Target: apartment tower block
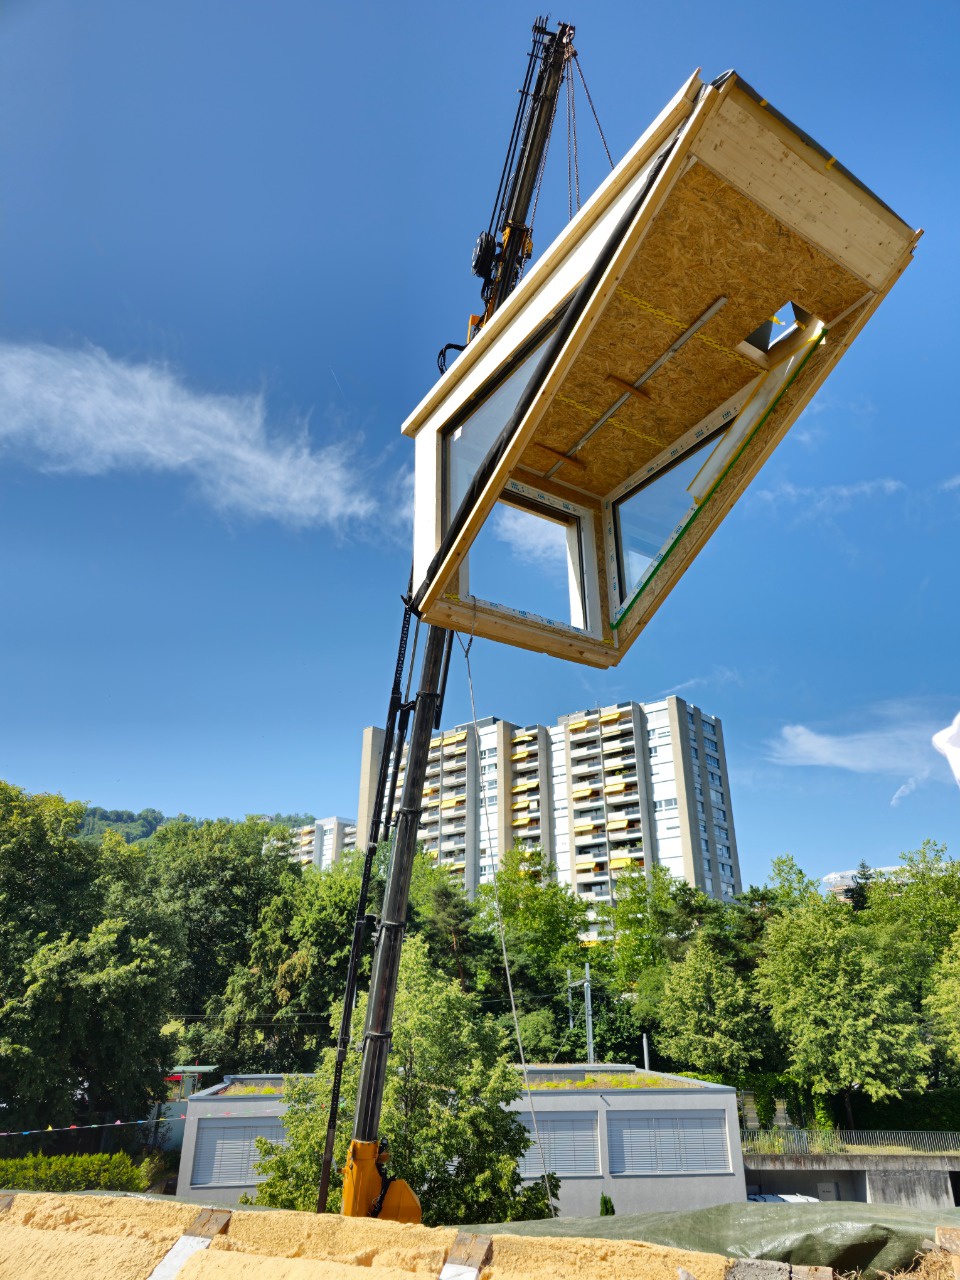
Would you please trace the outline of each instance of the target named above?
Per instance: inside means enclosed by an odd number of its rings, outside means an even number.
[[[554,726],[519,726],[492,716],[438,733],[431,742],[419,837],[427,853],[459,879],[470,896],[494,873],[501,853],[516,844],[538,849],[557,867],[557,877],[590,902],[609,902],[619,873],[660,865],[715,898],[731,898],[742,889],[721,722],[676,696],[647,704],[628,702],[562,716]],[[384,735],[382,728],[368,727],[363,735],[357,838],[361,847],[366,843]],[[404,756],[397,781],[398,798],[403,787]]]

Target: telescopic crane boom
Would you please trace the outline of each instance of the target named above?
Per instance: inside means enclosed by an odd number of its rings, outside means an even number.
[[[481,296],[485,305],[481,315],[471,316],[471,338],[482,327],[515,287],[532,252],[531,202],[541,175],[567,61],[573,56],[575,28],[571,24],[559,23],[556,32],[550,32],[541,18],[533,27],[533,45],[500,185],[488,229],[479,236],[474,249],[472,270],[483,281]]]
[[[389,778],[397,779],[408,723],[412,717],[408,753],[381,913],[377,928],[352,1139],[344,1173],[342,1212],[347,1216],[372,1216],[410,1222],[421,1221],[420,1203],[408,1184],[385,1173],[388,1151],[378,1132],[393,1021],[393,1013],[431,736],[439,728],[453,633],[438,627],[426,627],[418,693],[413,702],[404,702],[401,693],[413,593],[412,581],[407,598],[358,905],[337,1049],[317,1212],[326,1210],[330,1182],[342,1070],[350,1040],[350,1020],[355,1001],[360,957],[366,933],[373,921],[367,913],[367,893],[379,839],[389,835],[393,794]],[[515,288],[532,251],[530,207],[543,167],[566,64],[573,55],[573,26],[561,22],[555,32],[548,29],[544,18],[533,26],[533,46],[489,228],[477,239],[472,268],[482,280],[483,314],[470,317],[472,338]],[[457,347],[452,343],[439,354],[442,368],[446,350]]]
[[[575,26],[560,21],[555,32],[546,27],[547,18],[538,18],[533,27],[533,41],[501,176],[487,229],[478,236],[472,256],[472,272],[481,279],[482,312],[469,316],[468,339],[469,343],[515,288],[532,253],[532,205],[542,174],[568,60],[574,57]],[[464,350],[462,344],[448,343],[437,356],[441,372],[445,371],[447,352]]]

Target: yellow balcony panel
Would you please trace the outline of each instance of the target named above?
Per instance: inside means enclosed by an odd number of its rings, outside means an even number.
[[[511,807],[514,811],[530,807],[530,801],[527,797],[514,802]]]
[[[580,732],[591,724],[591,719],[583,719],[577,721],[568,723],[568,728],[570,732]]]
[[[605,794],[611,794],[623,791],[627,785],[624,779],[616,779],[606,784],[603,789]]]
[[[594,793],[597,789],[594,785],[591,785],[574,788],[571,793],[573,799],[580,799],[588,797]]]
[[[632,859],[628,857],[617,857],[611,859],[609,863],[610,870],[618,870],[626,868],[632,865]]]
[[[528,749],[524,749],[511,754],[511,760],[514,761],[525,759],[530,756],[530,751]]]
[[[608,830],[618,830],[626,828],[628,825],[629,820],[626,818],[619,818],[608,821],[606,825]]]
[[[599,720],[600,724],[608,724],[619,720],[622,713],[619,709],[613,711],[604,713],[600,715]]]
[[[575,832],[581,833],[594,830],[598,824],[592,820],[588,822],[581,822],[573,824]]]
[[[533,732],[526,732],[515,735],[511,740],[512,745],[517,743],[533,741],[537,735]]]
[[[519,816],[513,819],[512,824],[513,827],[525,826],[531,824],[531,818],[528,816]]]
[[[425,800],[425,807],[434,807],[440,804],[439,796],[429,799]]]
[[[538,786],[538,780],[532,780],[519,783],[513,786],[511,790],[513,794],[532,789]]]
[[[461,731],[461,732],[446,736],[442,740],[445,747],[458,743],[464,742],[467,737],[466,731]]]

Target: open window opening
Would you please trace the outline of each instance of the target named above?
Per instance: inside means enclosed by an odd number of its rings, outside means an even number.
[[[675,538],[680,534],[722,469],[725,453],[721,446],[728,431],[724,430],[714,434],[671,461],[651,477],[623,495],[613,504],[614,528],[621,607],[628,603]]]
[[[745,344],[765,356],[771,355],[779,344],[796,338],[813,324],[816,318],[797,304],[791,301],[786,303],[772,316],[767,319],[745,339]]]
[[[585,514],[558,500],[555,506],[533,500],[522,493],[509,492],[500,499],[475,540],[461,574],[460,594],[525,617],[589,632],[595,607],[591,608],[590,569],[595,558],[585,543],[589,537]]]

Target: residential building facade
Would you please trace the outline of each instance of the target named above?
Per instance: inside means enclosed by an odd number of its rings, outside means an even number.
[[[468,895],[492,876],[503,853],[517,843],[528,849],[538,848],[557,869],[557,877],[591,902],[610,902],[620,873],[660,865],[715,898],[731,898],[742,889],[721,722],[676,696],[651,703],[626,702],[562,716],[554,726],[519,726],[492,716],[439,733],[431,741],[419,837],[426,851],[461,881]],[[361,844],[366,840],[383,742],[383,730],[371,726],[363,734],[357,837]],[[398,772],[396,795],[402,792],[405,756]]]
[[[291,859],[305,865],[313,865],[320,869],[327,869],[337,860],[343,850],[355,848],[357,841],[357,824],[355,820],[339,817],[329,817],[292,831],[293,843]]]

